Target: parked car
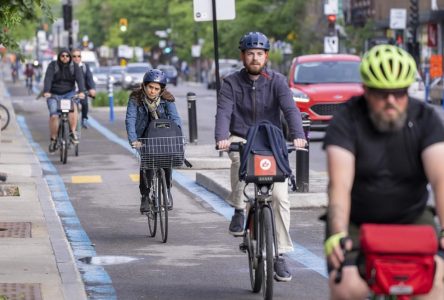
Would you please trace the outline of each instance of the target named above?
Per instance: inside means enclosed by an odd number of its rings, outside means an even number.
[[[167,78],[167,82],[172,84],[175,86],[177,86],[177,82],[178,74],[177,70],[174,66],[170,65],[158,65],[157,68],[165,73]]]
[[[311,121],[311,130],[316,131],[324,131],[327,127],[330,120],[340,104],[345,102],[353,96],[364,94],[359,71],[360,58],[359,56],[344,54],[317,54],[300,56],[293,59],[288,78],[294,101],[302,113],[307,113]],[[286,124],[283,124],[285,133]]]
[[[147,62],[143,63],[129,63],[122,74],[122,88],[125,89],[132,89],[139,86],[141,83],[143,79],[144,74],[149,70],[152,69],[152,65]]]
[[[122,75],[124,71],[124,67],[120,66],[111,66],[110,69],[110,75],[113,77],[114,81],[114,85],[122,85]]]
[[[92,71],[93,77],[95,83],[97,88],[104,88],[107,86],[108,82],[108,78],[110,70],[110,68],[108,67],[97,67]]]
[[[241,61],[234,59],[219,59],[219,75],[221,82],[223,78],[237,70],[241,69],[243,67],[243,63]],[[216,89],[216,80],[215,67],[215,63],[213,62],[209,75],[207,86],[208,89]]]

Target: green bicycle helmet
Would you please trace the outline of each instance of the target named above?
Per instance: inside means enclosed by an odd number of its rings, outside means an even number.
[[[364,85],[371,88],[382,89],[400,89],[409,87],[415,80],[417,70],[415,61],[409,53],[399,47],[384,44],[373,47],[363,56],[360,67],[360,73]]]

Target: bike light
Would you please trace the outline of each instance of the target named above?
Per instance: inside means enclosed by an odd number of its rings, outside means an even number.
[[[264,185],[262,186],[261,186],[260,190],[262,195],[264,195],[268,193],[269,189],[269,187],[265,185]]]
[[[132,81],[132,77],[130,75],[126,75],[128,76],[125,76],[124,80],[127,82],[131,82]]]
[[[293,88],[290,90],[292,91],[293,99],[296,102],[301,102],[306,103],[310,101],[310,99],[308,95],[297,89]]]

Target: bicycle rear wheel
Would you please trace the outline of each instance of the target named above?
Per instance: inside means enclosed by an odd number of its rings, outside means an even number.
[[[273,228],[271,211],[268,206],[264,206],[262,209],[261,247],[262,255],[263,259],[261,263],[263,280],[262,284],[263,298],[268,300],[273,298],[274,269],[273,261],[274,261],[274,250]]]
[[[69,123],[66,121],[62,121],[62,125],[61,130],[62,128],[61,141],[60,154],[62,163],[65,164],[67,163],[68,150],[69,136]]]
[[[149,211],[145,213],[147,217],[148,221],[148,225],[149,235],[151,237],[155,237],[157,229],[157,213],[156,209],[153,204],[156,200],[154,195],[149,201],[150,201],[149,206]]]
[[[244,242],[247,247],[248,260],[249,266],[250,280],[252,291],[257,294],[261,289],[263,277],[262,276],[262,271],[259,267],[259,263],[261,258],[258,255],[258,240],[256,235],[255,220],[256,215],[255,213],[255,209],[251,208],[248,215],[246,231],[245,230]]]
[[[0,104],[0,130],[5,130],[7,127],[9,123],[10,119],[10,115],[8,110],[4,105]]]
[[[158,211],[160,227],[162,236],[162,243],[166,243],[168,235],[168,200],[167,187],[166,182],[165,173],[163,169],[158,169],[158,200],[159,207]]]

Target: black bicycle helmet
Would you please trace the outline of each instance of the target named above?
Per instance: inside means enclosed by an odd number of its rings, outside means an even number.
[[[262,49],[268,51],[270,48],[270,44],[268,39],[263,33],[259,32],[249,32],[242,37],[239,42],[239,48],[242,52],[248,49]]]
[[[144,85],[148,83],[153,82],[159,83],[162,87],[165,87],[167,83],[167,79],[165,73],[162,71],[158,69],[152,69],[145,73],[145,74],[143,78],[143,83]]]

